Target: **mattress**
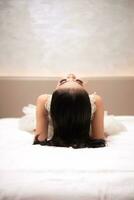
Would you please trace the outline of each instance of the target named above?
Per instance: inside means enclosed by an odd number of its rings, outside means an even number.
[[[117,134],[108,136],[107,139],[107,145],[103,148],[91,148],[75,149],[71,148],[43,146],[37,145],[32,145],[33,139],[33,135],[26,131],[20,130],[18,126],[19,118],[6,118],[0,119],[0,200],[69,200],[67,199],[80,200],[134,200],[134,116],[116,116],[116,119],[122,123],[127,129]]]

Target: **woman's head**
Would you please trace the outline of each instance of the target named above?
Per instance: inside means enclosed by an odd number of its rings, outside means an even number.
[[[50,112],[54,129],[54,134],[53,139],[52,139],[56,146],[72,146],[77,145],[75,146],[81,147],[89,137],[90,124],[91,114],[91,105],[88,93],[86,91],[82,86],[80,87],[72,87],[68,86],[70,87],[60,87],[56,89],[53,93],[52,98]]]
[[[84,84],[82,80],[78,78],[73,74],[68,74],[67,76],[62,78],[58,83],[56,89],[68,89],[66,88],[70,89],[68,88],[80,89],[84,89]]]

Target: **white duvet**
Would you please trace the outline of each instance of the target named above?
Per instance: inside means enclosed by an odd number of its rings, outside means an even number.
[[[107,137],[107,146],[103,148],[95,148],[97,149],[90,148],[78,149],[58,147],[52,147],[36,145],[32,145],[33,139],[33,135],[25,131],[19,129],[18,126],[19,119],[15,118],[0,119],[0,200],[62,200],[104,200],[134,200],[134,116],[125,116],[121,117],[115,117],[117,121],[122,123],[127,129],[116,134]]]

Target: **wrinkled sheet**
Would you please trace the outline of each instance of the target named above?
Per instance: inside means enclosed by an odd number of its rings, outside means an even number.
[[[70,199],[77,200],[116,200],[114,199],[123,200],[134,200],[134,116],[116,116],[116,118],[125,125],[126,130],[115,135],[107,136],[107,146],[103,148],[90,148],[78,149],[59,147],[52,147],[36,145],[32,145],[33,139],[33,135],[25,131],[20,130],[18,127],[18,118],[10,118],[0,119],[0,200],[62,200],[66,200]]]

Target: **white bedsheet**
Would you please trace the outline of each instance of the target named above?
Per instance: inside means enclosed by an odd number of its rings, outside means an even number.
[[[34,137],[30,133],[18,129],[18,118],[1,119],[0,122],[0,200],[62,200],[69,200],[73,199],[82,200],[134,200],[134,116],[115,117],[126,126],[127,130],[112,136],[108,136],[107,141],[107,146],[104,148],[95,148],[97,149],[90,148],[78,149],[42,146],[38,145],[31,145]]]

